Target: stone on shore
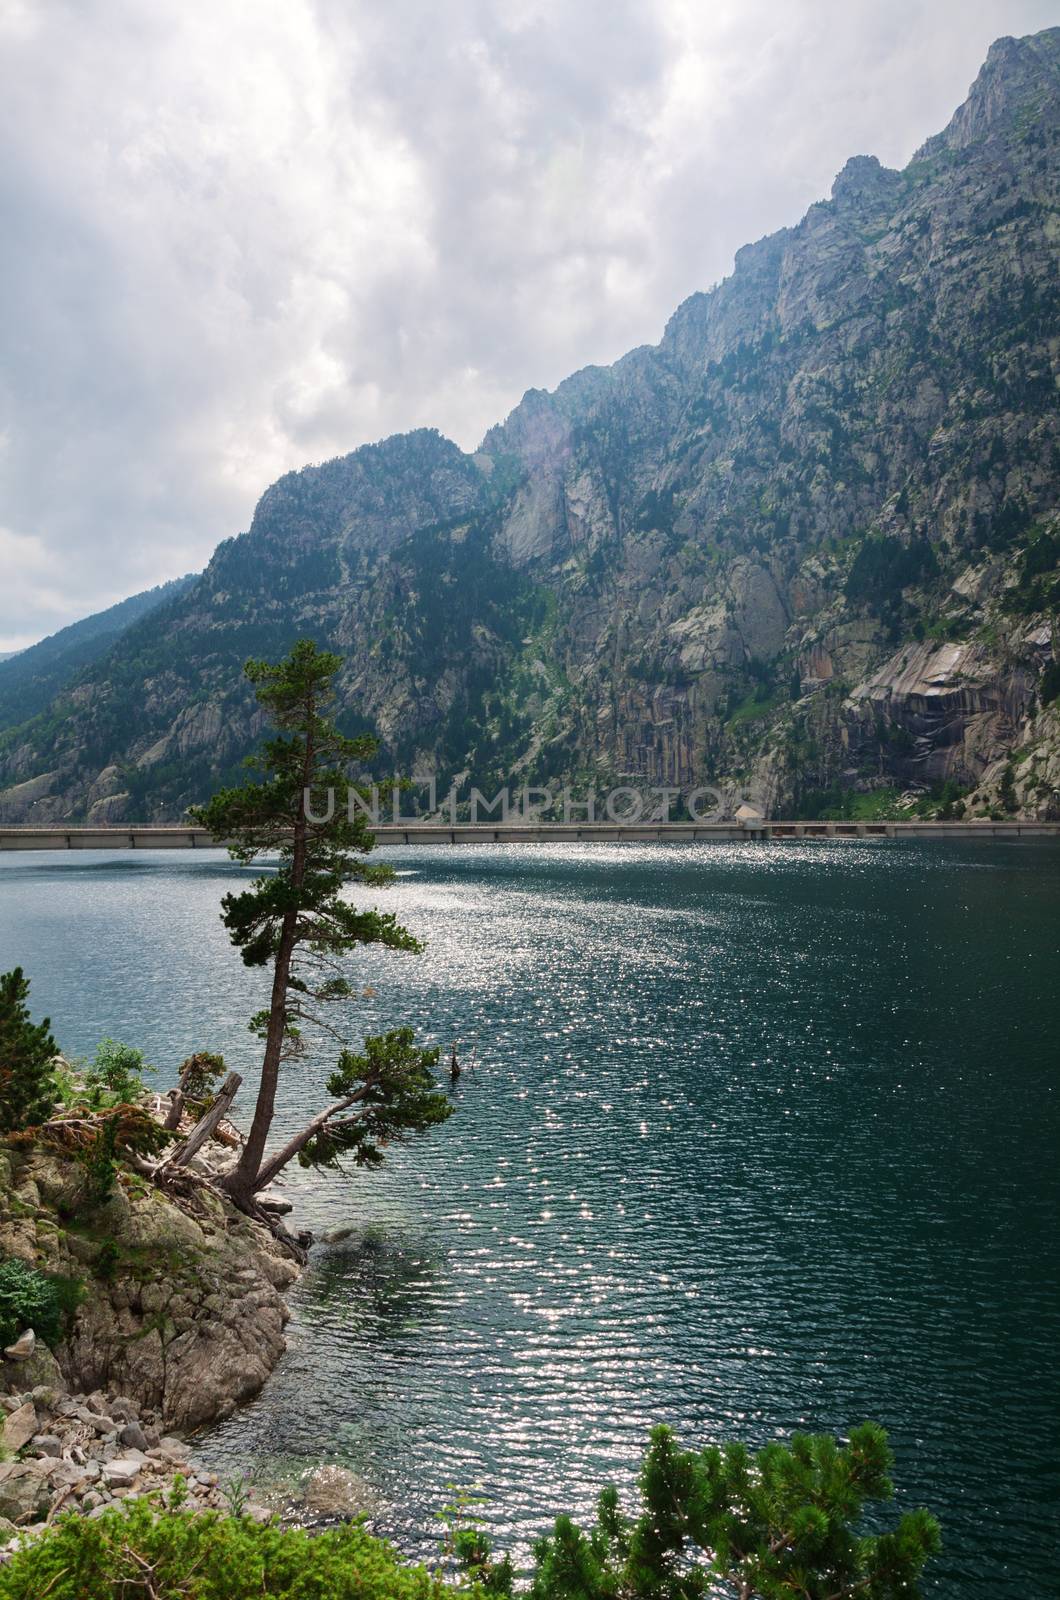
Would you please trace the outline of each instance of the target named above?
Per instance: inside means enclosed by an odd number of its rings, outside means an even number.
[[[47,1514],[52,1502],[52,1492],[47,1480],[35,1470],[35,1462],[7,1462],[0,1465],[0,1516],[18,1524]]]
[[[18,1362],[26,1361],[33,1355],[36,1344],[36,1336],[33,1328],[27,1328],[19,1336],[14,1343],[4,1349],[4,1354],[6,1359]]]
[[[21,1405],[6,1417],[0,1437],[0,1443],[5,1451],[15,1453],[28,1443],[38,1431],[39,1423],[34,1404],[30,1401]]]

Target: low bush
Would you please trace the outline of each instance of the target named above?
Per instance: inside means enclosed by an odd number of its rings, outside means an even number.
[[[423,1567],[406,1567],[391,1547],[355,1524],[313,1534],[213,1513],[187,1514],[179,1510],[158,1513],[143,1500],[134,1500],[91,1520],[75,1514],[60,1519],[51,1533],[28,1544],[0,1573],[0,1600],[101,1600],[159,1600],[179,1596],[194,1600],[378,1600],[439,1600],[450,1591]]]
[[[567,1516],[557,1519],[552,1533],[535,1544],[533,1573],[517,1590],[510,1562],[493,1560],[488,1539],[471,1516],[450,1524],[438,1570],[406,1565],[392,1547],[356,1523],[317,1534],[215,1513],[190,1515],[134,1499],[89,1520],[76,1514],[60,1518],[53,1530],[26,1544],[0,1572],[0,1600],[161,1600],[179,1596],[189,1600],[410,1600],[519,1595],[528,1600],[697,1600],[708,1595],[740,1595],[745,1600],[919,1600],[921,1570],[939,1547],[938,1525],[926,1511],[906,1512],[889,1533],[864,1533],[858,1528],[867,1502],[891,1498],[890,1453],[883,1429],[864,1423],[844,1445],[827,1436],[794,1435],[788,1447],[773,1442],[754,1456],[739,1444],[697,1452],[681,1451],[667,1428],[655,1429],[640,1475],[640,1512],[626,1516],[612,1487],[600,1496],[596,1524],[586,1533]]]
[[[94,1059],[85,1074],[87,1103],[94,1109],[120,1104],[135,1102],[144,1091],[143,1075],[156,1070],[145,1062],[142,1051],[111,1038],[105,1038],[98,1045]]]
[[[37,1337],[50,1347],[56,1345],[63,1335],[65,1318],[75,1309],[81,1294],[80,1285],[74,1280],[44,1274],[18,1258],[0,1263],[0,1347],[11,1344],[23,1329],[32,1327]]]

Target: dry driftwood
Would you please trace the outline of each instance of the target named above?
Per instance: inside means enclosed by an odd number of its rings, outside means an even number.
[[[229,1109],[242,1082],[241,1074],[232,1071],[228,1076],[209,1108],[188,1135],[160,1164],[159,1170],[163,1171],[184,1166],[213,1134]]]

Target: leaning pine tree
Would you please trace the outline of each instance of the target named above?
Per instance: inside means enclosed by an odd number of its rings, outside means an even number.
[[[250,762],[259,778],[223,791],[191,814],[245,864],[275,854],[279,864],[242,891],[223,898],[223,920],[246,965],[272,968],[271,1004],[250,1022],[265,1044],[260,1079],[250,1131],[225,1187],[242,1210],[255,1211],[255,1197],[291,1160],[336,1167],[344,1154],[361,1166],[378,1165],[387,1142],[400,1142],[445,1120],[452,1108],[446,1096],[435,1088],[432,1072],[439,1051],[416,1048],[410,1028],[365,1040],[363,1053],[343,1048],[326,1085],[329,1100],[309,1122],[277,1151],[266,1154],[284,1066],[307,1055],[309,1028],[342,1040],[320,1010],[329,1002],[349,1000],[353,992],[344,972],[344,958],[358,945],[377,943],[396,950],[417,951],[421,945],[389,914],[357,909],[342,896],[346,883],[380,886],[392,876],[391,868],[370,866],[364,858],[374,843],[363,815],[329,804],[329,793],[346,784],[343,768],[374,753],[373,739],[343,737],[328,715],[340,658],[303,639],[280,664],[248,661],[245,672],[278,730]]]

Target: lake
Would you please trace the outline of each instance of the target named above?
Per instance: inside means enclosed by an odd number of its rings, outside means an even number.
[[[293,1174],[297,1222],[344,1238],[317,1246],[291,1301],[290,1351],[261,1397],[203,1441],[203,1453],[226,1474],[254,1462],[268,1479],[332,1458],[359,1472],[379,1498],[379,1524],[415,1552],[433,1544],[451,1485],[481,1493],[499,1545],[520,1555],[559,1509],[588,1514],[604,1481],[630,1486],[649,1426],[668,1420],[689,1445],[739,1437],[754,1446],[798,1428],[841,1432],[869,1417],[889,1428],[901,1505],[926,1504],[942,1518],[945,1545],[931,1592],[1019,1600],[1055,1592],[1057,1269],[1060,850],[1053,843],[928,842],[388,848],[399,877],[384,901],[428,946],[421,957],[365,951],[350,966],[361,994],[346,1020],[355,1036],[410,1022],[424,1040],[476,1055],[455,1090],[455,1117],[372,1175]],[[246,874],[218,852],[0,856],[0,969],[21,962],[64,1050],[86,1054],[105,1033],[143,1047],[167,1087],[187,1052],[210,1047],[252,1077],[256,1050],[245,1024],[263,988],[230,949],[217,915],[220,894]],[[283,1127],[320,1105],[327,1058],[292,1069],[284,1090]]]

